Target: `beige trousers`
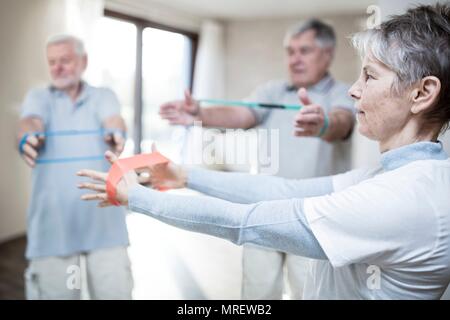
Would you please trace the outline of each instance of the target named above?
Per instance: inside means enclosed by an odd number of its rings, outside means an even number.
[[[29,261],[29,265],[25,272],[25,276],[26,298],[30,300],[50,299],[73,300],[78,300],[82,298],[82,292],[87,292],[89,299],[132,299],[133,280],[131,270],[131,266],[126,247],[116,247],[112,248],[100,249],[81,254],[64,257],[49,257],[33,259]]]

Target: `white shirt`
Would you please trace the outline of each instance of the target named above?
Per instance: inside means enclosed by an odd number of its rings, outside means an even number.
[[[356,170],[333,177],[334,194],[305,199],[304,204],[305,215],[312,231],[330,261],[314,261],[304,290],[306,299],[438,299],[443,294],[450,278],[450,160],[425,160],[415,161],[397,168],[395,159],[388,159],[389,171],[380,172],[381,168],[365,170]],[[400,156],[397,162],[405,161]]]

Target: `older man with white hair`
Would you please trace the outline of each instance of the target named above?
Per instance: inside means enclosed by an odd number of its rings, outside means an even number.
[[[124,209],[114,208],[103,211],[90,204],[79,202],[80,193],[73,184],[82,182],[72,177],[81,167],[92,166],[101,169],[108,169],[108,163],[95,157],[110,149],[117,154],[122,152],[124,145],[125,124],[120,114],[120,106],[116,96],[110,89],[93,87],[81,79],[87,65],[87,55],[81,40],[71,35],[58,35],[50,38],[46,47],[47,60],[51,78],[51,85],[45,88],[32,89],[27,95],[23,104],[18,134],[19,150],[25,162],[32,168],[32,192],[28,212],[28,242],[26,254],[29,264],[25,274],[26,282],[26,295],[28,299],[81,299],[81,283],[87,283],[90,297],[94,299],[131,299],[133,283],[127,251],[128,239]],[[86,262],[86,272],[81,272],[81,256]],[[87,274],[87,281],[82,281],[81,274]],[[61,136],[57,132],[66,134]]]
[[[160,113],[162,117],[169,120],[171,124],[191,125],[196,120],[208,127],[241,128],[246,129],[257,126],[270,130],[279,130],[279,154],[271,152],[270,160],[279,159],[279,170],[275,175],[286,178],[309,178],[338,173],[349,169],[349,162],[345,154],[346,149],[341,142],[347,139],[351,134],[354,123],[353,103],[347,93],[349,86],[335,80],[328,71],[333,59],[336,42],[335,34],[333,28],[327,24],[315,18],[294,26],[287,31],[283,44],[286,51],[289,80],[271,81],[255,89],[248,100],[265,103],[286,104],[298,104],[297,89],[302,88],[300,95],[303,106],[302,111],[283,110],[253,109],[242,107],[219,106],[203,108],[187,92],[185,100],[169,102],[161,106]],[[283,275],[287,269],[291,299],[301,299],[309,262],[305,258],[251,245],[244,247],[243,258],[243,274],[242,297],[246,299],[281,299],[283,290]],[[260,141],[260,145],[264,150],[268,149],[265,141]],[[263,165],[260,165],[260,172],[265,173]]]

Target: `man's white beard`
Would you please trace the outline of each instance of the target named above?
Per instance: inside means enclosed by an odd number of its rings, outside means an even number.
[[[76,76],[69,76],[71,77],[53,79],[52,81],[52,85],[56,88],[62,90],[69,88],[73,86],[77,85],[80,80],[80,78]]]

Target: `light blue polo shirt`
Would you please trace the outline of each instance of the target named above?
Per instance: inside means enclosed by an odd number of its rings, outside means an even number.
[[[269,130],[268,136],[270,137],[270,131],[277,130],[279,137],[273,140],[280,142],[276,146],[263,140],[259,140],[259,148],[267,160],[259,160],[259,173],[275,175],[287,178],[300,179],[332,175],[350,170],[350,139],[329,143],[317,137],[300,137],[294,136],[294,118],[298,111],[291,110],[271,109],[251,109],[255,115],[260,128]],[[307,88],[309,97],[314,103],[319,104],[327,114],[336,108],[346,109],[354,113],[354,102],[348,94],[349,85],[335,80],[331,75],[328,74],[317,83]],[[254,90],[246,100],[270,103],[293,104],[300,104],[296,88],[290,86],[288,82],[275,80],[262,85]],[[275,173],[272,168],[279,168]]]
[[[80,196],[88,191],[78,189],[76,184],[87,179],[76,176],[76,172],[85,168],[102,171],[108,171],[110,166],[106,160],[90,160],[85,161],[37,164],[32,173],[32,191],[28,211],[28,243],[26,253],[28,259],[51,256],[65,256],[97,249],[128,245],[128,236],[125,219],[125,210],[119,207],[97,208],[97,202],[88,202],[80,200]],[[75,130],[101,130],[103,120],[120,112],[120,105],[114,93],[109,89],[93,87],[84,82],[80,95],[75,103],[63,92],[50,87],[42,89],[33,89],[27,95],[23,104],[21,117],[36,116],[43,120],[46,131]],[[88,157],[102,155],[108,148],[102,135],[78,135],[74,136],[48,136],[39,152],[39,158],[46,159],[77,157]]]

